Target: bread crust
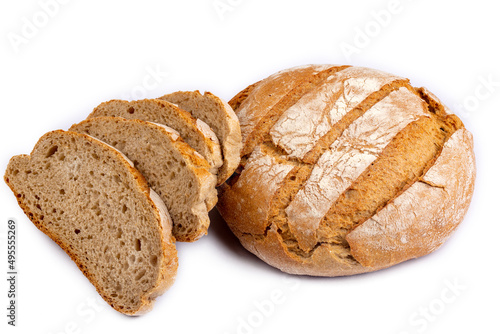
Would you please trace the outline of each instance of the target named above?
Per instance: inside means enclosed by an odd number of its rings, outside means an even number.
[[[365,94],[366,98],[349,106],[353,111],[363,105],[363,111],[358,114],[358,120],[374,107],[384,105],[380,102],[392,92],[405,91],[416,101],[405,103],[401,98],[395,108],[406,108],[411,111],[421,104],[423,109],[417,113],[417,118],[436,119],[437,124],[442,124],[441,130],[451,133],[443,137],[439,131],[439,127],[426,130],[420,135],[444,138],[442,150],[431,160],[422,165],[423,174],[407,180],[401,191],[359,224],[351,224],[344,237],[340,234],[329,239],[319,234],[319,228],[324,228],[324,219],[329,213],[324,209],[322,224],[304,221],[300,231],[303,235],[300,239],[295,228],[290,225],[289,208],[298,193],[282,190],[299,178],[301,168],[313,169],[328,150],[322,150],[317,160],[305,160],[311,147],[297,155],[294,146],[283,147],[270,136],[264,137],[251,151],[243,152],[240,171],[219,190],[220,198],[217,207],[221,214],[244,247],[267,263],[287,273],[320,276],[343,276],[379,270],[410,259],[428,254],[442,245],[463,219],[472,198],[475,173],[472,135],[465,129],[459,119],[431,93],[426,88],[412,88],[406,79],[367,69],[352,67],[331,77],[333,89],[343,89],[335,98],[340,99],[347,94],[354,92],[353,98],[363,90],[355,86],[372,80],[371,88]],[[267,116],[271,107],[303,81],[307,81],[317,70],[330,68],[335,65],[312,66],[282,71],[248,87],[231,100],[242,123],[244,145],[259,122]],[[318,174],[318,179],[311,184],[310,190],[304,187],[310,176],[306,177],[296,188],[307,201],[295,210],[306,212],[314,209],[310,206],[321,201],[321,192],[316,193],[314,189],[328,187],[324,175]],[[325,110],[316,109],[323,95],[317,95],[317,103],[313,95],[307,97],[310,101],[308,106],[299,110],[311,120]],[[417,189],[427,205],[420,207],[413,196]],[[388,92],[372,100],[376,92],[385,88]],[[333,137],[330,149],[336,149],[339,137]],[[336,121],[329,124],[333,128],[347,116],[342,116]],[[329,103],[335,108],[344,106],[335,100]],[[369,135],[366,140],[368,153],[372,149]],[[343,197],[350,189],[347,182],[345,190],[339,189]],[[408,120],[408,131],[412,132],[411,126],[416,120]],[[351,171],[353,161],[343,167]],[[263,147],[269,147],[269,155],[262,152]],[[434,189],[429,198],[425,197],[429,189]],[[334,80],[344,80],[344,88]],[[341,147],[352,145],[351,141],[346,141]],[[292,112],[285,110],[281,119]],[[345,82],[350,80],[352,86],[346,87]],[[317,91],[325,90],[325,86],[320,86]],[[258,94],[261,90],[272,94]],[[313,145],[322,145],[322,139]],[[296,101],[306,105],[304,99]],[[350,116],[348,109],[343,115]],[[299,118],[292,116],[293,122]],[[275,124],[285,124],[279,120]],[[342,181],[342,173],[337,176]],[[346,131],[344,127],[339,136]]]
[[[94,286],[96,290],[107,303],[116,310],[127,315],[137,315],[144,314],[152,308],[155,298],[171,286],[174,282],[178,266],[175,240],[171,234],[171,222],[165,210],[156,202],[150,196],[150,190],[144,177],[132,166],[128,160],[122,153],[106,144],[90,136],[73,132],[60,130],[56,130],[46,134],[40,138],[30,155],[21,155],[11,158],[4,177],[5,182],[10,188],[16,197],[19,205],[24,212],[37,228],[49,237],[65,251],[75,263],[82,272]],[[123,165],[137,182],[137,190],[142,193],[149,206],[153,209],[155,217],[158,222],[158,232],[161,237],[161,241],[163,257],[159,259],[161,263],[160,270],[153,287],[142,296],[140,305],[136,310],[126,311],[117,307],[112,300],[97,283],[96,279],[89,271],[85,269],[85,265],[73,250],[73,246],[65,243],[49,230],[35,217],[37,217],[22,200],[14,185],[10,182],[9,177],[10,167],[17,164],[21,163],[25,165],[29,164],[31,157],[37,152],[37,148],[48,136],[57,136],[61,134],[65,136],[81,137],[95,145],[101,146],[111,154],[115,156]]]
[[[350,246],[352,255],[364,266],[375,268],[391,266],[406,260],[419,257],[431,253],[440,247],[450,236],[464,218],[472,198],[476,173],[472,134],[463,128],[456,131],[447,142],[441,154],[433,165],[420,181],[414,184],[380,211],[374,216],[348,234],[346,239]],[[453,178],[449,177],[450,173],[456,173]]]

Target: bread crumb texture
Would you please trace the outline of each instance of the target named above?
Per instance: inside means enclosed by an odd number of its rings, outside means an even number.
[[[368,68],[328,65],[308,65],[281,71],[244,89],[229,102],[240,120],[243,142],[240,167],[220,190],[220,198],[217,207],[233,232],[247,249],[269,264],[289,273],[322,276],[351,275],[380,269],[432,252],[446,240],[463,219],[472,197],[475,175],[475,165],[472,136],[463,126],[462,122],[427,89],[412,87],[407,79]]]
[[[195,151],[180,138],[172,129],[152,123],[139,120],[126,119],[119,117],[94,117],[74,125],[69,129],[72,131],[87,134],[104,142],[118,149],[134,162],[135,167],[145,178],[150,186],[160,197],[167,207],[173,221],[173,234],[177,241],[194,241],[206,234],[209,224],[208,211],[215,205],[216,193],[215,185],[217,177],[209,172],[210,167],[205,159],[196,155]]]

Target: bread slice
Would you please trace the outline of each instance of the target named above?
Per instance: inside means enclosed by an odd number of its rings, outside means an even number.
[[[222,167],[218,170],[218,185],[222,184],[231,176],[238,166],[240,161],[240,152],[242,148],[242,140],[240,126],[238,119],[232,108],[225,102],[210,92],[206,92],[202,95],[199,91],[188,92],[177,92],[160,97],[160,99],[168,101],[191,113],[195,117],[200,119],[211,127],[217,136],[222,147],[223,163]]]
[[[135,101],[113,100],[102,103],[94,109],[88,118],[108,116],[121,117],[128,119],[137,119],[162,124],[172,128],[177,131],[186,142],[203,156],[207,160],[211,167],[211,171],[214,175],[222,165],[221,149],[217,137],[207,124],[200,120],[195,119],[189,112],[181,109],[175,105],[166,101],[155,99],[146,99]]]
[[[177,241],[194,241],[206,234],[210,222],[208,212],[217,203],[216,176],[209,172],[210,167],[207,161],[182,140],[178,133],[168,127],[148,122],[137,120],[129,120],[119,117],[96,117],[71,126],[70,131],[87,134],[114,146],[134,162],[135,167],[144,175],[149,185],[160,197],[166,205],[173,221],[173,234]]]
[[[15,156],[9,162],[4,179],[15,195],[19,204],[35,226],[56,242],[73,260],[84,274],[96,288],[99,294],[116,310],[128,315],[142,314],[150,309],[155,298],[162,293],[173,283],[177,268],[177,253],[171,233],[171,223],[164,205],[154,192],[149,189],[143,177],[118,150],[86,135],[58,130],[46,134],[39,140],[31,154]]]

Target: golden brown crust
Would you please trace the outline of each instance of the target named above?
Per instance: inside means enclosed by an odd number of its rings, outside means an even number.
[[[234,110],[238,109],[239,107],[253,90],[261,81],[259,81],[255,83],[251,85],[250,85],[241,91],[231,99],[228,103],[233,109]]]
[[[264,119],[280,101],[284,99],[297,87],[309,80],[312,80],[312,77],[321,72],[335,66],[333,65],[311,65],[307,66],[302,66],[278,72],[263,80],[257,85],[249,93],[247,97],[235,112],[239,119],[240,123],[243,145],[243,147],[247,147],[252,139],[256,130],[258,131],[258,125],[262,119]],[[247,150],[243,150],[242,154],[246,155],[252,152]],[[280,90],[275,88],[280,86]]]
[[[256,238],[252,235],[235,233],[239,238],[243,246],[262,260],[270,265],[279,269],[284,272],[291,274],[317,276],[324,276],[328,277],[353,275],[373,271],[374,268],[364,267],[350,258],[348,253],[342,252],[341,255],[331,256],[339,251],[338,246],[329,244],[322,244],[317,247],[310,257],[301,257],[289,252],[275,226],[272,226],[263,237]]]
[[[220,191],[219,212],[247,249],[269,264],[289,273],[324,276],[347,275],[381,269],[416,256],[421,256],[436,248],[430,247],[418,253],[412,253],[411,246],[389,260],[390,251],[379,259],[369,255],[375,253],[376,245],[363,248],[368,239],[360,235],[364,227],[374,223],[369,218],[396,202],[413,188],[415,181],[429,185],[428,177],[440,160],[449,160],[447,151],[459,156],[458,160],[473,162],[472,144],[464,145],[462,151],[448,139],[459,129],[455,137],[460,135],[463,124],[436,97],[426,90],[411,87],[408,80],[373,70],[353,67],[334,74],[287,109],[279,112],[279,120],[270,126],[270,133],[252,137],[261,122],[272,112],[272,108],[291,91],[314,76],[318,68],[325,70],[333,65],[303,67],[283,71],[248,87],[231,100],[242,123],[244,143],[257,140],[242,161],[239,172]],[[449,196],[448,207],[461,209],[452,222],[437,229],[418,230],[423,233],[429,232],[442,243],[462,220],[470,201],[472,190],[459,196]],[[364,194],[364,185],[389,183],[378,179],[395,163],[403,166],[392,174],[399,175],[382,198],[374,191],[363,205],[339,205],[335,211],[328,211],[336,202],[357,203],[356,196]],[[458,164],[447,168],[447,178],[453,183],[456,178],[468,176],[465,188],[472,189],[475,167],[473,163],[463,165]],[[300,230],[291,224],[292,212],[297,217],[317,209],[317,219],[329,218],[332,212],[343,219],[324,220],[319,226],[306,219]],[[405,159],[397,154],[402,145],[411,145],[417,141],[429,152],[424,158]],[[431,211],[439,221],[446,210],[421,208],[415,211],[417,216]],[[408,134],[384,142],[380,140],[389,133],[397,134],[404,128]],[[359,221],[343,221],[352,216],[354,210],[370,210],[361,213]],[[343,185],[330,195],[324,189],[331,186],[333,181]],[[388,130],[380,133],[377,118],[382,116]],[[413,213],[403,212],[411,224],[418,225]],[[341,142],[342,134],[355,133],[360,130],[360,134]],[[398,232],[398,222],[389,219],[387,223]],[[390,106],[391,99],[408,94],[410,99],[396,98],[397,102]],[[318,162],[333,165],[325,169],[318,169]],[[416,119],[408,118],[413,110],[419,110]],[[396,127],[396,116],[399,112],[402,127]],[[356,189],[349,187],[359,178],[359,185]],[[299,198],[304,202],[291,210]],[[308,131],[315,131],[319,134],[312,138]],[[352,180],[345,179],[346,173],[352,173]],[[360,162],[368,164],[355,171]],[[298,239],[297,231],[301,231],[302,239]],[[335,135],[327,137],[332,128]],[[453,191],[455,195],[460,191],[455,187]],[[380,107],[383,114],[375,112]]]
[[[423,177],[374,216],[348,234],[347,238],[353,255],[363,266],[375,268],[392,265],[433,252],[443,244],[463,219],[472,198],[475,176],[475,164],[472,135],[463,128],[453,134],[435,163]],[[455,174],[452,179],[449,174]]]

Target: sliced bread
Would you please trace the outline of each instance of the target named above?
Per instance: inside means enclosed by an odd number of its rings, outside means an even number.
[[[162,293],[173,283],[177,268],[177,253],[171,233],[171,223],[164,205],[154,192],[150,191],[143,177],[119,151],[87,135],[57,130],[46,134],[39,140],[31,154],[15,156],[10,160],[4,178],[16,197],[20,206],[36,227],[56,242],[74,261],[104,299],[116,310],[128,315],[142,314],[150,309],[155,298]]]
[[[217,184],[221,185],[231,176],[238,166],[240,161],[240,152],[242,148],[242,140],[240,127],[238,119],[232,108],[226,102],[209,92],[206,92],[202,95],[199,91],[185,92],[181,92],[183,91],[165,95],[159,99],[173,103],[192,114],[195,118],[200,119],[211,127],[217,136],[222,148],[223,164],[218,173],[218,179]]]
[[[169,102],[156,99],[147,99],[135,101],[113,100],[102,103],[94,109],[88,118],[108,116],[122,117],[128,119],[137,119],[161,124],[169,127],[177,131],[184,140],[207,160],[211,167],[211,171],[214,175],[222,165],[221,149],[217,137],[207,124],[200,120],[195,118],[188,112]]]
[[[71,127],[70,131],[87,134],[115,147],[133,161],[136,168],[143,174],[151,188],[157,192],[166,205],[173,221],[173,234],[177,241],[194,241],[206,234],[210,222],[208,212],[217,203],[216,176],[209,172],[210,167],[207,161],[198,153],[182,140],[177,132],[165,126],[139,120],[130,120],[119,117],[99,117],[88,119]]]

